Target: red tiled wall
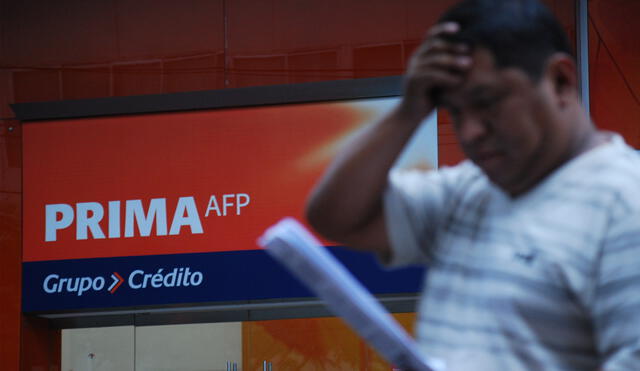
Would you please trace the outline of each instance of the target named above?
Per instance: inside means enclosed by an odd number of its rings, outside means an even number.
[[[10,120],[0,120],[0,295],[1,299],[0,312],[0,370],[19,370],[21,321],[20,300],[21,251],[20,247],[21,239],[21,161],[20,128],[17,122]]]
[[[600,128],[616,131],[623,134],[628,143],[640,150],[640,37],[640,23],[638,19],[640,12],[640,2],[636,0],[590,0],[589,5],[590,16],[589,23],[589,30],[590,36],[589,51],[591,98],[591,111],[593,119]]]

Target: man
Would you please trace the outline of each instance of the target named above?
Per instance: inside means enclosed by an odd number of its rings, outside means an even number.
[[[402,100],[391,113],[360,134],[337,158],[309,198],[307,213],[310,223],[324,236],[351,246],[376,251],[389,265],[428,264],[416,327],[418,340],[427,354],[444,359],[450,370],[640,370],[640,196],[640,157],[617,135],[596,130],[579,101],[575,62],[560,25],[538,0],[467,0],[450,9],[432,29],[409,63]],[[469,160],[450,168],[424,173],[389,173],[392,164],[420,122],[438,106],[451,112],[460,144]]]

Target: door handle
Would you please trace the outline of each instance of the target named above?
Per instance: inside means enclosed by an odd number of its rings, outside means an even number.
[[[237,364],[236,362],[228,361],[226,363],[226,370],[229,371],[237,371]]]

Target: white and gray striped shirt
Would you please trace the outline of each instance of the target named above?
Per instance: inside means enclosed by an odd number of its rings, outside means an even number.
[[[612,140],[568,162],[524,195],[511,199],[489,181],[479,168],[467,161],[457,166],[430,173],[418,172],[392,173],[385,199],[385,215],[393,252],[390,265],[427,264],[428,268],[418,312],[417,337],[426,354],[445,359],[450,370],[589,370],[640,370],[640,156],[617,135]]]

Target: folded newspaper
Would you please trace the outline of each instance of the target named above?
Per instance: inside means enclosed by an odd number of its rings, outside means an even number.
[[[445,365],[441,360],[430,358],[420,352],[415,342],[372,295],[295,219],[285,218],[265,231],[258,242],[269,254],[284,265],[299,279],[321,298],[333,313],[341,317],[362,337],[388,361],[402,370],[421,371],[445,371]]]

